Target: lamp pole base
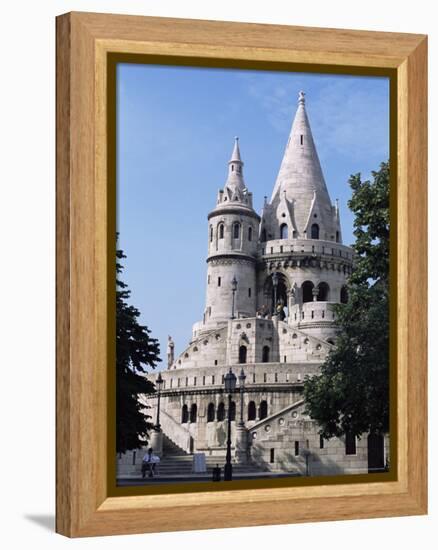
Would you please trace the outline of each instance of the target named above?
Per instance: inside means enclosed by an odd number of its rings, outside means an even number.
[[[232,479],[232,464],[230,463],[226,463],[224,467],[224,481],[231,481]]]

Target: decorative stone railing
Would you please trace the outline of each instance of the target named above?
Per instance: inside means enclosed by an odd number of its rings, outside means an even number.
[[[260,244],[258,249],[261,256],[277,255],[281,254],[290,256],[312,255],[319,256],[323,256],[325,260],[336,259],[353,260],[353,252],[350,247],[330,241],[314,240],[308,240],[304,239],[296,240],[279,239],[277,240],[271,240]]]

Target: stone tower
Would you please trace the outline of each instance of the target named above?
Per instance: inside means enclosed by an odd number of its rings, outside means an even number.
[[[304,92],[299,93],[298,106],[279,171],[270,201],[265,203],[261,219],[258,264],[258,308],[263,303],[273,314],[279,300],[285,307],[288,324],[310,331],[315,335],[331,342],[335,336],[333,324],[334,314],[329,304],[347,301],[345,284],[352,265],[352,250],[342,244],[340,221],[338,205],[331,202],[319,161],[305,107]]]
[[[219,189],[216,207],[209,213],[206,305],[201,330],[208,330],[225,324],[232,316],[233,302],[232,280],[238,281],[235,294],[234,317],[254,317],[256,312],[256,259],[260,217],[253,209],[252,196],[245,184],[243,173],[244,164],[241,158],[238,139],[236,136],[231,158],[228,163],[228,175],[223,189]]]

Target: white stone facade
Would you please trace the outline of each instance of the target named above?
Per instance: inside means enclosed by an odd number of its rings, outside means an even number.
[[[242,370],[246,376],[243,393],[237,388],[233,395],[232,448],[234,460],[253,464],[266,470],[313,475],[368,472],[367,437],[347,446],[344,439],[321,440],[317,424],[307,416],[302,398],[304,378],[317,374],[326,355],[337,340],[332,305],[347,301],[345,285],[352,268],[353,250],[342,244],[339,210],[331,202],[321,169],[305,109],[304,94],[300,93],[297,111],[270,203],[266,202],[260,217],[253,209],[252,196],[244,182],[242,162],[237,137],[228,167],[228,176],[224,188],[218,192],[216,207],[208,214],[208,247],[206,293],[206,304],[202,320],[194,324],[191,342],[162,374],[163,382],[160,395],[160,423],[163,433],[185,453],[203,452],[210,456],[225,456],[227,424],[227,397],[224,393],[224,377],[231,368],[237,377]],[[147,401],[154,419],[157,400],[155,396]],[[121,470],[133,459],[125,456],[120,463]],[[233,292],[232,280],[238,283]]]

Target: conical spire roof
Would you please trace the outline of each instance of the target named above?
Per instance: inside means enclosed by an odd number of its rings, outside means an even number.
[[[242,191],[246,188],[245,183],[243,177],[243,166],[244,164],[241,158],[239,146],[239,139],[236,135],[234,145],[231,157],[228,163],[228,176],[224,187],[227,187],[234,191],[236,190]]]
[[[298,231],[301,236],[307,228],[311,211],[316,204],[320,213],[320,220],[325,225],[328,232],[332,232],[333,217],[331,203],[315,146],[305,106],[305,92],[299,92],[298,106],[284,155],[276,181],[270,202],[275,208],[284,196],[294,204],[294,215]]]

